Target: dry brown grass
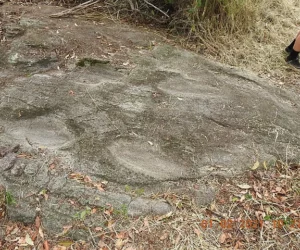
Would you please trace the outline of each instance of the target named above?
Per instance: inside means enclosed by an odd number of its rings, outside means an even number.
[[[235,26],[236,30],[232,32],[226,28],[214,29],[210,28],[210,23],[203,24],[206,31],[203,38],[199,39],[204,44],[206,55],[223,63],[251,70],[265,76],[270,77],[284,83],[299,83],[298,79],[300,75],[298,71],[293,70],[290,66],[285,63],[284,59],[286,55],[284,49],[295,37],[299,30],[300,16],[300,2],[296,0],[262,0],[260,1],[245,1],[245,3],[251,5],[246,9],[250,9],[256,14],[251,25],[247,22],[243,23],[241,18],[236,18],[236,24],[232,23],[231,26]],[[199,31],[198,35],[203,36]],[[240,14],[245,14],[245,11]]]
[[[206,1],[192,0],[183,1],[181,0],[170,0],[176,9],[169,13],[163,1],[156,0],[150,1],[158,7],[170,14],[170,18],[168,21],[161,13],[156,11],[148,5],[142,0],[114,1],[106,0],[107,6],[114,10],[110,14],[120,17],[129,17],[140,21],[148,18],[152,24],[155,23],[161,27],[162,22],[168,26],[169,30],[172,34],[176,34],[174,40],[179,41],[183,46],[204,54],[211,58],[223,63],[253,71],[260,75],[274,79],[279,83],[299,83],[298,79],[300,75],[299,71],[286,64],[284,59],[286,55],[284,51],[285,47],[294,39],[299,30],[300,18],[300,2],[296,0],[213,0]],[[138,9],[132,10],[128,2],[133,2]],[[196,5],[201,1],[201,6]],[[165,30],[161,33],[165,34]]]
[[[151,25],[155,23],[161,27],[162,23],[168,26],[172,34],[176,34],[175,40],[180,42],[183,46],[202,53],[213,59],[223,63],[253,71],[265,77],[271,78],[275,80],[279,83],[299,83],[298,79],[300,75],[299,71],[286,64],[284,59],[286,55],[284,51],[285,47],[294,39],[299,30],[300,18],[300,2],[296,0],[213,0],[206,1],[194,0],[176,0],[164,1],[154,0],[150,2],[170,15],[170,19],[166,20],[165,16],[147,4],[142,0],[133,0],[121,1],[105,0],[101,5],[100,11],[107,9],[112,18],[118,17],[122,17],[128,20],[143,21],[150,20]],[[77,0],[57,0],[56,2],[64,5],[77,4],[83,1]],[[165,2],[171,2],[174,7],[173,11],[169,13],[169,9],[166,6]],[[201,2],[200,7],[197,5]],[[135,9],[131,9],[133,5]]]

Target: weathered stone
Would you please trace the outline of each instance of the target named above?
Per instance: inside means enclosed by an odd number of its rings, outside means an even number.
[[[18,164],[18,161],[13,168],[11,170],[11,175],[18,177],[22,175],[23,175],[24,171],[26,167],[26,165],[22,163]]]
[[[20,19],[19,24],[22,26],[34,28],[37,27],[41,27],[45,25],[45,23],[39,20],[31,18],[24,17]]]
[[[0,171],[5,171],[9,170],[13,168],[17,160],[17,158],[15,153],[8,153],[5,157],[1,158],[0,159]]]
[[[128,211],[128,215],[133,216],[138,216],[142,215],[151,214],[163,215],[168,213],[172,211],[172,207],[167,203],[163,201],[146,199],[142,198],[136,198],[129,204]]]
[[[210,204],[215,198],[215,192],[214,188],[207,186],[201,186],[197,189],[193,190],[194,191],[195,199],[195,203],[199,206],[205,206]]]
[[[17,24],[9,24],[4,27],[5,31],[5,37],[9,39],[14,38],[18,36],[20,36],[24,34],[25,33],[25,29],[19,25]]]
[[[87,227],[86,229],[75,228],[73,229],[73,228],[71,229],[67,232],[66,237],[70,237],[72,239],[76,241],[76,240],[80,240],[84,239],[91,240],[90,238],[90,234]]]
[[[62,233],[64,229],[62,228],[65,226],[69,226],[74,224],[76,220],[76,213],[80,212],[80,210],[68,202],[67,200],[54,197],[55,196],[50,196],[48,200],[43,203],[43,207],[41,212],[41,216],[43,223],[44,228],[52,235]]]
[[[113,156],[117,160],[119,164],[135,172],[150,176],[158,180],[164,180],[180,178],[187,177],[189,173],[186,171],[182,171],[182,168],[160,153],[161,149],[151,146],[148,142],[142,143],[126,142],[122,141],[118,141],[111,146],[109,148]]]
[[[61,189],[53,190],[57,194],[61,196],[66,196],[74,199],[82,205],[94,206],[101,207],[105,207],[109,204],[116,208],[120,208],[123,205],[128,205],[131,201],[131,197],[128,195],[105,191],[99,191],[96,189],[85,185],[84,183],[80,184],[75,181],[69,180]]]
[[[25,202],[21,200],[16,200],[16,204],[14,204],[7,206],[7,211],[9,219],[10,219],[13,221],[17,221],[22,222],[26,224],[30,224],[34,223],[36,215],[36,208],[29,203]]]

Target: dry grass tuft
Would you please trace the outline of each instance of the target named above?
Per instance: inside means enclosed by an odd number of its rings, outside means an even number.
[[[204,45],[206,53],[210,57],[223,63],[251,70],[265,76],[270,77],[284,83],[297,83],[297,78],[299,78],[299,71],[293,69],[285,63],[284,59],[286,55],[284,52],[285,47],[294,39],[299,30],[299,26],[300,2],[296,0],[262,0],[258,1],[244,1],[245,6],[240,13],[235,13],[237,14],[228,27],[222,25],[218,28],[210,24],[210,20],[201,24],[202,30],[193,33]],[[247,14],[247,10],[250,10],[250,17],[243,20],[242,16]],[[198,51],[201,47],[202,46],[198,46]],[[190,47],[192,43],[188,43]]]
[[[207,56],[223,63],[253,71],[265,77],[268,77],[276,80],[280,83],[297,83],[300,73],[287,64],[284,59],[286,55],[284,52],[285,47],[294,39],[299,30],[300,18],[300,2],[297,0],[166,0],[162,1],[158,0],[147,1],[141,0],[133,0],[121,1],[105,0],[98,9],[101,11],[106,10],[111,16],[122,17],[128,20],[133,20],[148,24],[155,25],[169,29],[172,34],[176,34],[175,40],[179,41],[183,46],[206,54]],[[57,0],[58,3],[69,6],[79,4],[83,0]],[[166,13],[169,17],[168,19],[162,12]],[[146,2],[153,4],[152,6]]]
[[[105,0],[106,6],[118,17],[124,17],[128,20],[133,20],[152,25],[155,24],[159,27],[168,28],[171,33],[176,35],[175,40],[179,41],[183,46],[199,52],[201,52],[214,59],[223,63],[253,71],[259,74],[276,80],[280,83],[297,83],[300,73],[287,64],[284,59],[286,55],[284,52],[285,47],[294,39],[299,30],[300,18],[300,2],[296,0],[184,0],[167,0],[163,1],[155,0],[150,1],[155,6],[169,15],[169,19],[164,15],[148,4],[143,0],[135,0],[119,1]]]

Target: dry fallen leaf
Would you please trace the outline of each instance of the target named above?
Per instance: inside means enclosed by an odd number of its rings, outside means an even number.
[[[181,237],[179,233],[177,237],[176,236],[175,244],[177,245],[180,241]]]
[[[252,188],[250,185],[246,184],[245,184],[236,185],[240,188],[243,189],[248,189]]]
[[[110,220],[106,223],[108,223],[107,226],[111,231],[113,227],[115,222],[113,220]]]
[[[43,244],[44,250],[50,250],[48,241],[47,240],[43,242]]]
[[[101,227],[95,227],[95,229],[94,230],[98,232],[103,230],[103,228]]]
[[[226,240],[226,234],[224,233],[222,233],[219,238],[219,243],[223,244]]]
[[[55,163],[51,163],[49,166],[49,170],[50,169],[52,170],[56,168],[56,164]]]
[[[28,244],[26,242],[24,237],[19,238],[18,236],[15,241],[14,239],[15,242],[17,239],[19,246],[27,246]]]
[[[74,242],[70,240],[66,240],[64,241],[60,241],[58,244],[59,246],[70,247]]]
[[[264,168],[267,170],[267,165],[265,161],[263,163]]]
[[[243,195],[242,197],[241,195],[240,202],[243,202],[245,199],[245,195]]]
[[[237,241],[234,248],[235,250],[240,249],[241,249],[243,245],[242,244],[240,241]]]
[[[171,217],[173,213],[171,210],[170,212],[166,214],[161,216],[157,219],[158,221]]]
[[[27,233],[25,237],[25,242],[29,245],[34,246],[34,243],[30,237],[28,233]]]
[[[92,179],[88,176],[84,176],[84,182],[88,183],[86,182],[92,182]]]
[[[126,237],[126,232],[119,232],[121,233],[117,233],[116,236],[117,239],[125,239]]]
[[[261,199],[262,197],[262,195],[260,193],[256,192],[256,196]]]
[[[63,226],[63,232],[62,232],[56,236],[59,237],[64,235],[73,227],[70,225],[68,226]]]
[[[67,247],[61,246],[53,246],[55,247],[51,250],[67,250]]]
[[[106,246],[106,245],[101,239],[98,243],[98,247],[102,248]]]
[[[41,227],[39,229],[39,235],[40,235],[42,239],[44,239],[44,235]]]
[[[40,218],[38,215],[35,220],[35,225],[37,229],[40,228],[41,222]]]
[[[19,232],[19,228],[17,227],[16,226],[10,234],[13,235]]]
[[[100,191],[105,191],[101,183],[99,184],[93,184],[94,188],[95,187]]]
[[[145,217],[144,220],[144,226],[148,228],[149,229],[150,229],[149,226],[149,222],[147,217]]]
[[[194,231],[199,238],[201,234],[201,231],[199,229],[195,228],[194,227]]]
[[[160,240],[164,240],[168,237],[168,233],[166,231],[160,238]]]
[[[115,243],[116,250],[117,249],[122,249],[122,248],[125,244],[127,242],[121,239],[117,239]]]
[[[257,160],[251,169],[254,170],[258,168],[260,164]]]

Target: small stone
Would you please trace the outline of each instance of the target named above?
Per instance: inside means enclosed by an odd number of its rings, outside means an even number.
[[[208,205],[209,204],[214,200],[215,196],[215,190],[211,187],[204,186],[199,188],[200,189],[194,190],[195,200],[196,203],[199,207]]]
[[[13,38],[23,35],[25,33],[25,29],[20,26],[21,25],[13,24],[9,24],[4,27],[5,31],[5,37],[8,38]]]
[[[137,198],[130,203],[128,209],[128,215],[131,216],[138,216],[150,214],[161,215],[166,214],[172,211],[172,207],[167,203],[165,201],[155,200],[145,199],[141,198]]]
[[[0,169],[1,171],[5,171],[9,170],[13,168],[17,160],[17,157],[15,153],[8,153],[5,157],[0,159]]]
[[[20,25],[26,27],[40,27],[46,24],[43,23],[45,22],[40,21],[36,19],[28,18],[21,18],[19,22]]]
[[[88,239],[90,235],[88,231],[89,230],[87,230],[76,228],[69,230],[66,235],[68,237],[76,241],[79,240]]]
[[[17,163],[14,167],[14,168],[11,169],[11,175],[16,176],[21,176],[24,172],[24,168],[25,170],[26,166],[25,164],[18,164],[18,161]]]
[[[7,207],[8,217],[13,221],[22,222],[26,224],[30,224],[34,223],[36,215],[35,209],[32,208],[27,202],[19,201],[19,199],[16,205],[12,205]]]

